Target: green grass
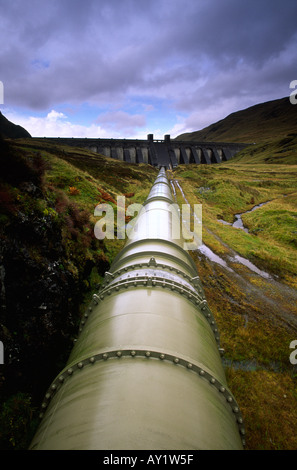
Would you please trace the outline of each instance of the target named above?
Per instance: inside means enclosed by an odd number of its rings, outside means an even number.
[[[294,450],[297,446],[297,438],[295,430],[297,402],[296,386],[296,382],[289,373],[280,373],[262,370],[248,371],[236,370],[230,367],[227,371],[228,381],[233,390],[236,390],[236,397],[245,419],[247,450],[251,449],[256,450]]]
[[[116,224],[113,231],[116,238],[99,240],[95,237],[94,227],[99,218],[93,214],[97,204],[108,203],[117,211],[116,202],[117,196],[126,196],[126,207],[133,202],[141,203],[146,199],[158,170],[148,165],[131,165],[111,159],[80,149],[55,146],[45,142],[32,141],[28,139],[6,142],[0,140],[1,152],[0,204],[1,236],[6,245],[14,244],[18,248],[17,259],[30,273],[23,272],[14,279],[5,277],[6,295],[10,300],[9,308],[0,318],[4,345],[16,340],[18,354],[22,357],[32,354],[35,358],[29,372],[23,370],[26,366],[20,360],[13,380],[7,372],[11,365],[0,370],[0,398],[2,405],[0,412],[0,449],[27,449],[36,428],[40,399],[52,379],[50,373],[61,370],[73,345],[73,339],[85,309],[113,260],[124,244],[126,240],[117,240]],[[51,292],[38,293],[46,297],[51,315],[49,322],[42,317],[43,312],[39,310],[36,318],[35,293],[31,292],[31,285],[38,283],[39,277],[49,281]],[[46,365],[46,371],[43,377],[36,380],[36,372],[42,360]],[[53,330],[57,336],[54,356],[48,340]],[[61,293],[58,286],[65,281],[66,289],[71,285],[71,293]],[[40,341],[40,353],[37,357],[32,351]],[[57,322],[64,318],[63,332]],[[11,299],[13,289],[19,293]],[[33,387],[32,395],[27,392]],[[17,309],[18,318],[14,313]],[[51,262],[54,267],[50,269]]]
[[[297,247],[295,235],[297,215],[297,165],[268,165],[265,159],[270,148],[254,149],[260,154],[260,164],[250,155],[219,165],[181,165],[171,174],[179,180],[190,204],[203,203],[203,241],[222,257],[229,253],[229,247],[269,271],[278,274],[284,286],[296,286]],[[220,269],[198,259],[195,253],[190,253],[197,265],[208,302],[218,324],[222,346],[226,352],[225,357],[228,362],[226,372],[229,386],[236,398],[243,414],[247,431],[247,449],[296,449],[297,394],[296,379],[289,361],[289,344],[296,336],[297,332],[280,325],[270,314],[266,307],[249,296],[243,286]],[[94,207],[104,200],[98,188],[114,199],[119,195],[129,194],[127,204],[144,201],[157,174],[157,170],[147,165],[130,165],[79,149],[54,146],[44,142],[19,141],[13,145],[27,157],[34,160],[39,153],[48,163],[43,182],[43,197],[32,198],[17,187],[4,187],[8,194],[6,204],[7,212],[2,214],[4,224],[8,222],[15,205],[27,215],[35,211],[47,218],[53,219],[62,229],[62,242],[68,255],[61,265],[63,272],[69,270],[81,277],[86,289],[81,297],[80,311],[82,315],[98,282],[102,280],[105,271],[124,244],[123,240],[90,241],[90,234],[97,219],[93,215]],[[33,432],[28,426],[28,417],[33,410],[27,395],[19,394],[16,401],[7,400],[1,420],[11,420],[12,426],[6,429],[5,438],[10,446],[16,448],[24,448],[24,434]],[[243,216],[244,223],[248,226],[250,233],[221,224],[219,218],[232,222],[235,213],[248,211],[256,204],[272,200],[262,208]],[[276,293],[268,288],[263,279],[250,278],[250,284],[265,296],[278,301]],[[252,370],[243,368],[248,364],[256,360],[256,367]],[[92,265],[87,275],[83,269],[86,261]],[[283,142],[283,150],[288,151],[289,142]],[[34,246],[34,255],[37,260],[40,254]],[[178,193],[178,203],[183,204],[183,198]]]
[[[297,419],[297,392],[296,373],[289,361],[289,343],[297,337],[297,331],[279,321],[267,306],[266,299],[275,304],[277,310],[297,315],[297,309],[282,291],[288,286],[297,288],[297,248],[296,244],[297,226],[297,166],[259,164],[233,160],[225,164],[208,166],[204,165],[179,166],[171,175],[179,181],[188,201],[192,204],[202,203],[203,223],[203,242],[224,259],[230,252],[230,248],[269,273],[274,273],[283,287],[279,292],[262,278],[248,275],[250,286],[246,288],[247,281],[234,278],[217,265],[213,267],[194,252],[190,253],[197,267],[210,308],[216,319],[221,339],[221,346],[225,349],[226,371],[227,381],[243,413],[246,430],[246,449],[269,449],[273,450],[296,449],[297,441],[294,424]],[[267,201],[273,201],[250,213],[241,217],[251,233],[220,223],[219,218],[233,223],[235,214],[249,210],[255,205]],[[246,274],[245,267],[237,265],[238,272]],[[178,204],[184,203],[182,196],[178,193]]]
[[[206,231],[207,227],[227,244],[241,255],[251,260],[261,267],[279,275],[292,285],[296,285],[297,267],[297,252],[296,248],[297,236],[297,166],[275,165],[269,167],[259,164],[252,167],[233,161],[226,164],[206,166],[193,165],[190,171],[184,165],[177,168],[173,175],[182,182],[182,186],[187,192],[187,198],[192,203],[202,203],[203,221],[203,241],[219,254],[226,251],[211,234]],[[220,218],[232,224],[235,219],[235,214],[244,213],[260,203],[272,200],[268,204],[250,213],[243,215],[242,219],[248,228],[250,233],[219,223]]]
[[[297,134],[292,133],[287,136],[276,139],[274,136],[271,141],[248,146],[248,147],[243,150],[236,155],[233,160],[234,162],[250,164],[250,165],[262,163],[280,165],[278,164],[297,165]]]
[[[296,134],[297,120],[296,106],[292,105],[287,97],[259,104],[231,114],[225,118],[201,130],[186,134],[177,137],[176,140],[219,142],[231,142],[256,143],[271,142],[276,139],[286,139],[289,134]]]

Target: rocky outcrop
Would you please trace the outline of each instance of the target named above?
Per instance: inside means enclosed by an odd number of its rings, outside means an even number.
[[[31,439],[27,428],[31,426],[33,413],[38,416],[40,403],[49,382],[53,379],[67,359],[77,333],[81,314],[80,309],[84,296],[91,289],[88,280],[93,269],[102,274],[108,269],[109,263],[93,238],[93,231],[83,234],[83,228],[87,223],[86,214],[63,193],[51,193],[51,189],[44,181],[46,163],[41,155],[14,149],[8,142],[0,139],[0,339],[4,347],[4,362],[0,370],[0,400],[4,407],[0,411],[0,449],[19,448],[24,448],[29,442],[21,442],[22,438]],[[95,255],[90,259],[90,252]]]
[[[4,138],[16,139],[17,138],[30,138],[31,136],[28,131],[19,125],[17,125],[8,120],[0,111],[0,135]]]

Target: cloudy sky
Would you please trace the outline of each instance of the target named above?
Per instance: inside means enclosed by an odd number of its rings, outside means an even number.
[[[291,95],[290,82],[297,79],[297,0],[0,0],[0,79],[4,88],[4,99],[0,109],[7,118],[25,127],[33,136],[146,138],[149,132],[160,138],[169,133],[173,138],[181,133],[198,130],[236,111],[258,103]]]

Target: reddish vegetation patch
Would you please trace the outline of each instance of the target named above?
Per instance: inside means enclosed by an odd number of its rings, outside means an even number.
[[[79,189],[74,186],[73,187],[69,187],[69,191],[70,195],[75,195],[80,194],[80,193]]]
[[[13,214],[16,210],[16,208],[14,202],[14,198],[9,189],[5,187],[1,188],[0,189],[0,210],[5,214]]]
[[[110,195],[105,191],[99,188],[97,188],[100,193],[102,199],[106,201],[112,202],[112,203],[116,204],[116,202],[112,196]]]

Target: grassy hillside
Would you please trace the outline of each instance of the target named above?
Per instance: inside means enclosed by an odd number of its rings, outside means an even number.
[[[265,142],[249,146],[237,154],[232,160],[233,161],[238,163],[254,165],[255,164],[276,164],[297,165],[297,133],[289,133],[286,137],[278,138]]]
[[[231,114],[225,118],[201,130],[190,133],[182,134],[175,139],[177,140],[200,141],[256,143],[256,144],[284,138],[289,134],[296,133],[297,125],[297,106],[291,104],[288,97],[281,99],[265,102]]]
[[[171,173],[172,181],[177,180],[190,205],[202,204],[203,242],[212,252],[211,256],[197,250],[189,252],[196,264],[209,304],[218,324],[222,345],[225,350],[224,361],[229,385],[239,404],[245,419],[247,449],[295,449],[297,445],[295,425],[297,418],[297,369],[290,361],[290,343],[297,338],[297,165],[272,165],[253,163],[246,164],[234,160],[218,165],[181,165]],[[242,213],[242,220],[248,232],[232,226],[237,213]],[[176,192],[179,204],[184,204],[185,200],[177,185]],[[267,203],[253,212],[247,212],[260,203]],[[217,262],[214,254],[220,258]]]
[[[203,206],[203,213],[204,237],[205,243],[220,254],[226,253],[223,244],[217,243],[216,239],[205,229],[208,228],[241,255],[246,257],[257,264],[261,268],[269,270],[291,286],[297,289],[297,198],[297,166],[277,165],[270,166],[258,165],[253,167],[232,161],[224,164],[208,166],[194,165],[189,166],[181,165],[174,171],[175,178],[182,181],[191,196],[192,203],[200,202]],[[243,215],[243,221],[250,230],[249,234],[219,222],[220,219],[232,224],[235,219],[235,214],[244,213],[259,204],[272,201],[259,210]]]
[[[26,449],[36,428],[40,403],[49,384],[65,364],[77,333],[80,320],[90,299],[118,251],[123,247],[125,240],[118,239],[115,226],[114,239],[98,240],[93,233],[98,217],[94,217],[94,209],[100,203],[109,203],[117,211],[116,196],[126,196],[126,206],[134,202],[140,203],[145,200],[158,171],[149,165],[135,165],[117,161],[79,149],[47,145],[29,140],[6,141],[0,140],[0,275],[1,283],[0,338],[3,343],[5,360],[0,369],[0,449]]]

